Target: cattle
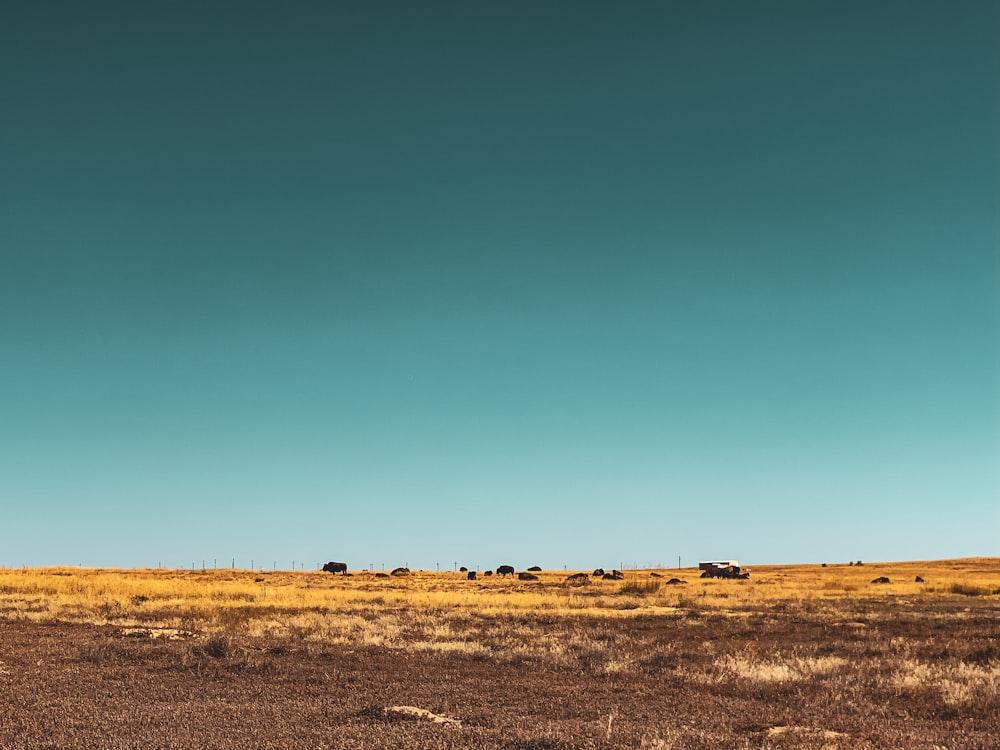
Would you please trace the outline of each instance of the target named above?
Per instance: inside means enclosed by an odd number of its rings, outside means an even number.
[[[377,578],[390,578],[389,574],[387,574],[383,572],[379,572],[375,574],[376,579]]]
[[[623,579],[624,577],[622,571],[618,570],[614,570],[613,569],[612,574],[616,579]]]
[[[493,571],[491,570],[485,570],[483,573],[484,577],[489,577],[493,576]]]
[[[687,581],[677,578],[672,578],[666,582],[666,585],[674,585],[687,584]]]
[[[347,564],[343,562],[335,562],[331,561],[323,565],[322,570],[334,574],[339,573],[346,574],[348,569]]]
[[[602,580],[615,580],[615,576],[610,573],[606,573],[601,576]]]
[[[406,576],[410,574],[410,569],[405,567],[398,567],[391,571],[391,576]]]
[[[467,573],[467,580],[476,580],[477,575],[476,571],[466,571]]]
[[[518,580],[526,581],[539,580],[538,576],[532,573],[528,572],[521,572],[517,574]]]
[[[705,569],[699,577],[704,578],[743,579],[744,580],[749,579],[750,575],[749,570],[741,570],[739,566],[730,565],[723,567],[713,567]]]
[[[660,578],[663,576],[662,575],[656,572],[651,572],[650,575],[650,577],[655,578]]]
[[[459,568],[459,572],[466,573],[468,572],[468,568],[464,566],[463,566]]]
[[[876,578],[871,581],[872,584],[890,584],[890,579],[884,575],[880,577]]]
[[[541,567],[536,565],[536,566],[529,567],[527,570],[531,572],[539,572],[543,569]]]
[[[567,577],[564,582],[574,584],[588,584],[590,576],[584,572],[573,574]]]
[[[595,577],[601,577],[605,575],[605,572],[603,568],[598,568],[593,571],[592,576]]]
[[[915,579],[915,582],[919,583],[923,583],[925,582],[923,578],[922,577],[918,575]]]
[[[514,576],[515,570],[513,566],[507,565],[501,565],[496,568],[496,573],[502,577],[507,575]]]

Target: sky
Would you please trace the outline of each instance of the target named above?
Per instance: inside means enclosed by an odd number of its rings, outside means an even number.
[[[7,5],[0,38],[0,566],[292,567],[343,559],[353,568],[677,566],[724,557],[750,564],[930,559],[1000,554],[1000,6],[992,2],[481,2],[97,2]]]

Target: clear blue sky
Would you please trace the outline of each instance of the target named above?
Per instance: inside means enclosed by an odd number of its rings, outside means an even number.
[[[1000,4],[905,2],[22,3],[4,8],[0,50],[0,565],[188,566],[212,559],[288,567],[292,561],[451,567],[641,565],[733,556],[750,564],[1000,555]]]

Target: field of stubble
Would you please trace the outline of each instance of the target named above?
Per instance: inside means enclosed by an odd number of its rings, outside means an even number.
[[[28,748],[997,748],[1000,732],[1000,559],[755,568],[749,581],[700,580],[696,571],[626,571],[626,581],[565,582],[567,572],[542,572],[538,581],[470,580],[456,573],[415,573],[405,578],[343,577],[317,572],[0,569],[0,748]],[[689,583],[665,585],[675,574]],[[869,583],[884,575],[890,584]]]

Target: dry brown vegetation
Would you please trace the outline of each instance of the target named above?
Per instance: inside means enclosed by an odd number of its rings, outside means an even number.
[[[541,572],[539,581],[466,580],[464,574],[414,572],[404,579],[297,572],[29,569],[0,571],[0,748],[254,747],[715,748],[995,747],[1000,716],[1000,559],[968,559],[955,561],[755,568],[749,581],[700,580],[696,571],[626,571],[626,581],[566,582],[567,572]],[[688,581],[687,585],[665,585],[673,574]],[[892,583],[871,584],[882,575]]]

